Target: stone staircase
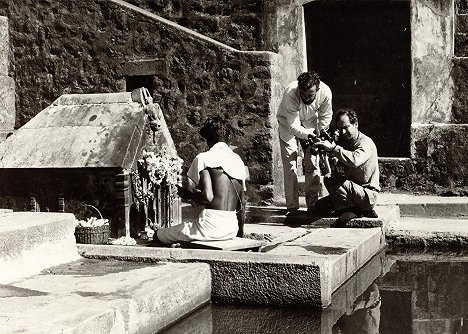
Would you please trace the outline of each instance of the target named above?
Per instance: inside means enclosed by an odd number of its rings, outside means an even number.
[[[386,238],[389,243],[395,246],[440,247],[444,248],[449,247],[466,247],[468,244],[468,198],[464,197],[444,197],[397,195],[386,195],[382,201],[391,202],[398,205],[400,209],[400,219],[394,221],[390,224],[386,234]]]
[[[209,266],[203,263],[163,263],[155,264],[126,262],[113,260],[107,261],[83,258],[79,255],[74,237],[75,219],[73,214],[65,213],[15,212],[10,210],[0,209],[0,332],[5,333],[154,333],[171,324],[209,301],[211,297],[211,278]]]

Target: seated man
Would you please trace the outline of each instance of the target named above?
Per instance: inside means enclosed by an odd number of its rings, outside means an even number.
[[[377,195],[380,190],[379,179],[379,171],[377,150],[373,140],[359,131],[357,115],[352,109],[347,108],[338,110],[336,114],[336,128],[339,133],[338,143],[343,146],[336,145],[327,140],[317,142],[316,146],[327,151],[330,157],[335,159],[340,163],[344,165],[344,176],[334,174],[329,178],[325,178],[324,182],[330,196],[323,197],[316,203],[316,209],[317,213],[324,216],[334,214],[341,214],[339,222],[345,222],[355,217],[362,216],[377,218],[377,215],[373,209],[377,199]]]
[[[228,145],[230,130],[225,122],[219,117],[212,117],[207,119],[200,131],[201,136],[205,138],[209,147],[209,151],[198,154],[189,168],[183,187],[179,189],[180,196],[192,200],[205,206],[196,220],[192,222],[185,222],[171,227],[158,229],[156,235],[158,240],[166,244],[172,244],[182,241],[188,242],[195,240],[203,241],[214,240],[227,240],[236,237],[238,232],[242,233],[243,225],[238,221],[236,208],[240,205],[242,212],[242,218],[245,208],[243,202],[245,186],[245,166],[240,157],[231,150]]]

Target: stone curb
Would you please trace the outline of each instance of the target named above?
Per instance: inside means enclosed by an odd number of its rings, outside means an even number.
[[[4,291],[10,292],[11,298],[5,298],[0,306],[0,327],[4,333],[126,333],[150,334],[154,333],[176,322],[182,317],[210,301],[211,282],[209,267],[205,264],[169,264],[148,266],[114,261],[99,261],[84,259],[79,261],[52,268],[43,273],[4,287]],[[27,296],[28,300],[26,304],[22,300]],[[31,296],[31,291],[37,292]]]

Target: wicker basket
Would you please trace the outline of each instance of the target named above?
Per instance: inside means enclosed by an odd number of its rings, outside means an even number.
[[[79,226],[75,226],[75,237],[77,243],[88,244],[107,244],[110,234],[110,228],[108,223],[103,225],[91,227]],[[90,207],[96,210],[100,217],[100,219],[103,219],[101,212],[94,206],[86,204],[82,206]]]
[[[88,244],[104,244],[108,242],[110,231],[109,224],[99,226],[91,227],[76,226],[75,231],[75,237],[77,243]]]

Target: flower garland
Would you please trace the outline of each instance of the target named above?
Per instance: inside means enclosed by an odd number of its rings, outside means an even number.
[[[143,203],[147,203],[148,200],[154,198],[154,193],[155,189],[163,184],[168,186],[170,191],[170,196],[171,202],[176,198],[177,192],[177,188],[176,186],[181,184],[181,177],[183,160],[178,157],[169,157],[165,150],[163,150],[157,153],[150,151],[143,150],[141,158],[138,163],[142,171],[140,173],[136,171],[132,171],[132,177],[134,188],[134,194],[138,202]],[[143,189],[142,179],[140,174],[145,173],[147,177],[147,181],[146,189]]]

